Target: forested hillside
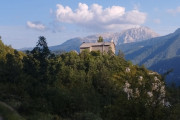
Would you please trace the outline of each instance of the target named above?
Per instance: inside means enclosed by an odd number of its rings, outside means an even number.
[[[58,55],[52,54],[47,45],[45,37],[40,36],[37,44],[32,51],[27,51],[25,55],[5,45],[1,41],[0,54],[0,101],[8,105],[0,107],[0,118],[5,119],[3,112],[9,105],[19,116],[18,117],[29,120],[178,120],[180,116],[179,115],[180,108],[179,99],[180,93],[178,88],[173,87],[167,88],[164,82],[164,76],[161,76],[155,72],[148,70],[143,66],[133,65],[130,61],[126,61],[121,54],[116,56],[110,51],[107,53],[102,54],[99,52],[91,52],[85,51],[79,54],[75,52],[69,52]]]

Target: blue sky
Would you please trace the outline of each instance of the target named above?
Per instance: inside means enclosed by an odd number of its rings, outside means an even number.
[[[105,32],[119,32],[122,30],[138,26],[146,26],[150,28],[161,35],[171,33],[180,27],[180,0],[28,0],[0,0],[0,35],[4,43],[13,47],[17,49],[25,47],[31,47],[35,46],[39,36],[45,36],[49,45],[49,46],[56,45],[60,44],[71,38],[76,37],[81,37],[93,34]]]

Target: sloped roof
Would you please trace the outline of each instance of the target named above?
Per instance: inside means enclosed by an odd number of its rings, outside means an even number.
[[[80,47],[81,48],[88,48],[94,46],[96,46],[109,45],[109,46],[114,43],[110,42],[98,42],[96,43],[82,43]]]

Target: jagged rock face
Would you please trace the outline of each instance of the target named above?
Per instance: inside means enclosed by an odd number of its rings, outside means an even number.
[[[150,29],[146,27],[138,27],[140,28],[135,28],[127,30],[124,31],[120,33],[117,43],[118,45],[124,43],[128,43],[140,41],[145,40],[156,37],[159,35]]]
[[[159,35],[147,27],[137,27],[139,28],[134,28],[122,31],[123,32],[111,33],[106,33],[94,35],[89,36],[85,37],[83,42],[95,42],[99,36],[102,36],[106,42],[107,41],[113,40],[117,46],[118,45],[125,43],[128,43],[140,41],[145,40],[159,36]]]

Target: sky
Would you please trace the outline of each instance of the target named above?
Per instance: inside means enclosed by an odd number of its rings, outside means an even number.
[[[39,36],[44,36],[47,41],[49,46],[52,46],[61,44],[67,40],[76,37],[83,37],[94,34],[108,32],[120,32],[126,29],[140,26],[144,26],[148,27],[160,35],[165,35],[174,32],[178,28],[180,28],[180,0],[0,0],[0,35],[2,40],[6,45],[10,45],[14,48],[17,49],[29,47],[34,47],[38,40]]]

